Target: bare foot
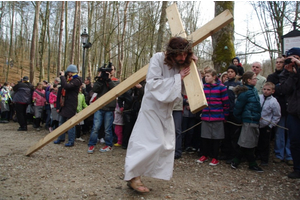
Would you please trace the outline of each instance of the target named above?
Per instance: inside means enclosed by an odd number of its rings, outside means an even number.
[[[142,193],[146,193],[150,191],[141,181],[140,177],[136,177],[134,178],[133,178],[129,181],[127,182],[127,186],[138,192]]]

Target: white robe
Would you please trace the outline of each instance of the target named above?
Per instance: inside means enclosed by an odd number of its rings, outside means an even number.
[[[170,180],[173,173],[175,142],[175,129],[172,114],[173,106],[176,99],[181,97],[181,91],[182,87],[180,74],[178,69],[171,69],[166,65],[164,65],[164,53],[161,52],[156,54],[151,58],[146,79],[146,85],[141,107],[129,141],[125,162],[125,175],[124,180],[130,180],[135,177],[140,176],[147,176],[166,180]]]

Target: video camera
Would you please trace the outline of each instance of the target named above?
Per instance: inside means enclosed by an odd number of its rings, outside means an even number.
[[[285,58],[284,65],[288,65],[288,64],[292,63],[291,58],[287,58],[286,60]]]
[[[98,79],[96,80],[101,80],[106,81],[109,77],[107,72],[109,72],[109,74],[112,70],[112,64],[110,61],[108,64],[104,64],[102,67],[98,68],[98,72],[102,72],[101,73],[100,77],[95,77]]]

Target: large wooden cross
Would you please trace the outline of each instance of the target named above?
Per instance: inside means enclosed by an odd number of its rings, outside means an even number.
[[[28,156],[40,149],[73,127],[81,121],[87,118],[116,98],[124,93],[141,81],[145,80],[148,69],[148,64],[142,68],[108,92],[86,108],[81,111],[57,128],[52,132],[47,135],[35,144],[29,148],[26,154]],[[191,73],[183,79],[184,82],[191,110],[194,113],[199,111],[208,105],[207,104],[206,100],[195,63],[193,62],[191,65]],[[199,29],[192,33],[188,38],[193,41],[193,46],[198,44],[208,37],[222,28],[228,24],[233,21],[233,17],[229,10],[226,10],[220,14],[212,20]],[[179,35],[183,37],[187,37],[185,33],[176,4],[174,4],[167,8],[167,14],[172,34],[173,35]]]

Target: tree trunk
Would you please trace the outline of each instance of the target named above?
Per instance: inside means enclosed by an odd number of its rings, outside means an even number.
[[[15,2],[10,2],[12,3],[11,18],[10,36],[10,39],[9,52],[7,66],[5,81],[6,82],[8,81],[9,71],[10,66],[12,63],[12,54],[13,46],[12,48],[13,41],[13,37],[14,21],[14,8]]]
[[[65,5],[65,45],[64,56],[64,60],[63,69],[65,70],[67,66],[67,60],[68,44],[68,3],[66,0]]]
[[[39,1],[36,2],[35,12],[35,16],[33,29],[32,36],[31,46],[30,57],[30,82],[34,84],[35,84],[34,69],[36,49],[36,43],[37,39],[38,27],[39,16],[40,6],[41,2]]]
[[[168,2],[169,1],[163,1],[162,7],[161,10],[161,16],[159,24],[159,28],[157,36],[157,39],[156,52],[160,52],[162,51],[162,47],[163,37],[166,27],[166,23],[167,19],[166,14],[166,10]]]
[[[233,57],[235,57],[234,40],[234,23],[232,22],[226,26],[216,33],[212,35],[213,54],[212,58],[214,65],[215,70],[218,72],[222,72],[226,70],[227,68],[231,63]],[[219,15],[222,12],[227,9],[232,13],[234,13],[234,2],[232,1],[215,1],[215,16]]]
[[[75,49],[75,45],[76,31],[77,20],[78,8],[78,3],[76,0],[75,5],[74,23],[73,26],[72,41],[70,56],[70,63],[68,64],[74,64]]]
[[[58,77],[61,70],[61,56],[62,52],[61,54],[62,48],[62,36],[63,32],[64,16],[64,1],[60,2],[62,3],[61,12],[61,20],[60,27],[59,38],[58,51],[57,66],[57,75]]]

